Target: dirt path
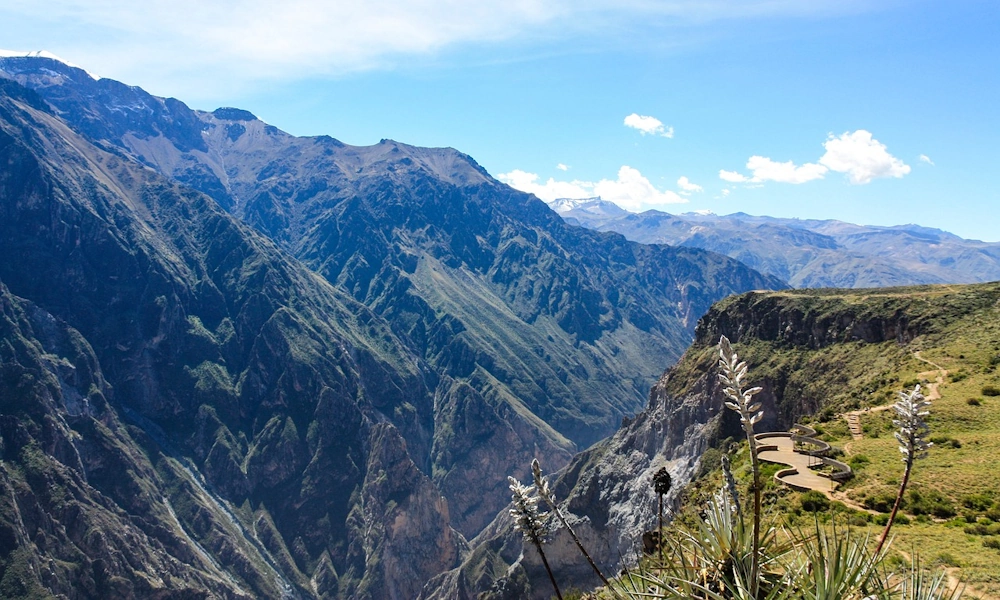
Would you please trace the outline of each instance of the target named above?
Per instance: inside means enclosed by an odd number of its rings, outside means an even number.
[[[933,366],[935,370],[918,373],[919,378],[929,380],[933,378],[933,382],[929,382],[925,388],[925,396],[930,402],[941,398],[939,386],[943,384],[944,378],[948,375],[948,371],[936,363],[922,357],[919,350],[913,356],[918,360]],[[864,439],[863,431],[860,421],[861,415],[871,413],[879,412],[891,409],[894,403],[847,412],[842,414],[848,425],[853,440]],[[847,443],[844,449],[847,455],[851,454],[850,448],[851,444]]]

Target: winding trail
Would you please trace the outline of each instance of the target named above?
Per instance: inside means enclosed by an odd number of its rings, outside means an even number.
[[[926,391],[925,396],[927,400],[933,401],[941,398],[939,387],[944,383],[944,378],[950,373],[940,365],[922,357],[919,350],[913,353],[913,357],[936,368],[934,370],[918,373],[919,378],[929,380],[933,377],[933,382],[929,382],[925,387]],[[884,411],[892,408],[894,403],[847,412],[842,414],[847,423],[853,440],[859,440],[864,438],[863,430],[860,421],[861,415]],[[851,442],[845,445],[844,450],[847,455],[851,455]]]

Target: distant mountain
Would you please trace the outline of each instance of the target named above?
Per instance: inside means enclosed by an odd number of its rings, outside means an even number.
[[[967,240],[942,230],[912,225],[885,227],[855,225],[839,221],[786,219],[737,213],[723,216],[691,213],[675,215],[653,210],[638,214],[628,213],[611,203],[598,198],[572,201],[558,200],[549,203],[567,222],[597,230],[619,232],[632,241],[702,248],[725,254],[763,272],[785,280],[795,287],[876,287],[936,283],[972,283],[1000,280],[1000,244]]]
[[[297,139],[234,107],[204,113],[44,57],[0,57],[0,256],[0,278],[16,311],[36,307],[89,349],[108,411],[77,417],[80,392],[56,384],[37,411],[23,414],[8,404],[0,415],[27,433],[3,433],[4,460],[24,468],[33,449],[76,472],[75,510],[99,500],[110,512],[134,518],[135,535],[83,539],[70,532],[50,546],[36,532],[71,518],[56,500],[19,504],[0,516],[16,533],[0,538],[0,555],[20,557],[38,573],[52,560],[66,566],[42,587],[56,591],[80,569],[93,575],[93,597],[115,596],[117,584],[140,596],[177,587],[130,564],[83,560],[97,551],[123,552],[126,538],[166,553],[193,589],[219,596],[413,598],[428,578],[457,564],[466,543],[506,505],[506,475],[523,476],[532,456],[555,466],[615,429],[623,417],[637,410],[656,375],[682,353],[700,313],[729,293],[784,285],[720,254],[695,249],[648,246],[568,225],[535,198],[498,183],[468,157],[451,149],[421,149],[386,140],[372,147],[350,147],[328,137]],[[37,330],[20,324],[2,339],[22,337],[41,362],[4,383],[16,390],[61,373]],[[8,485],[40,498],[46,481],[23,480],[12,466]],[[63,419],[69,429],[55,442],[45,423]],[[79,525],[95,532],[114,524],[97,515]],[[100,445],[91,444],[92,429],[108,428]],[[18,529],[26,511],[42,516]]]

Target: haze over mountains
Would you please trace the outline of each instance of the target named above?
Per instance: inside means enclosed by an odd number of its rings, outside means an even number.
[[[715,301],[736,292],[785,285],[730,258],[700,249],[650,246],[568,225],[538,200],[495,181],[469,157],[450,149],[424,149],[386,140],[372,147],[350,147],[328,137],[296,138],[231,107],[207,114],[44,57],[0,58],[0,281],[4,308],[2,482],[7,491],[0,515],[4,569],[27,589],[87,597],[177,595],[206,592],[219,596],[413,598],[429,578],[460,563],[467,544],[507,503],[506,475],[523,477],[531,458],[539,455],[551,469],[615,430],[622,418],[638,410],[657,375],[684,352],[698,318]]]
[[[793,287],[833,287],[854,288],[943,283],[974,283],[1000,280],[1000,244],[968,240],[938,229],[913,225],[889,227],[863,226],[832,220],[787,219],[738,213],[725,215],[687,213],[678,215],[652,210],[637,214],[629,212],[608,201],[594,198],[582,200],[555,200],[548,204],[568,222],[597,230],[618,232],[633,241],[708,249],[732,257],[756,269],[786,281]]]

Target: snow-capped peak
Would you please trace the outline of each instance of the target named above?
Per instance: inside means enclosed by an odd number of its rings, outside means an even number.
[[[70,67],[81,69],[94,80],[100,80],[101,77],[90,72],[77,65],[63,59],[50,52],[44,50],[38,51],[31,51],[27,52],[6,50],[0,49],[0,58],[42,58],[54,60],[62,63]]]

